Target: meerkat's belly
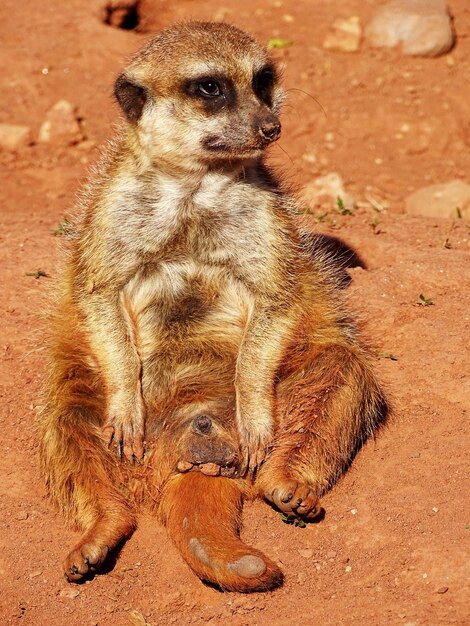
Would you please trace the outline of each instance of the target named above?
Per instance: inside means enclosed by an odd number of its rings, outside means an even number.
[[[153,398],[181,393],[189,385],[195,394],[199,382],[201,386],[224,389],[233,384],[236,360],[245,328],[251,314],[254,299],[250,291],[225,268],[188,262],[161,263],[152,271],[148,269],[131,280],[120,295],[129,328],[129,335],[134,342],[142,363],[142,378],[144,393],[150,394]]]

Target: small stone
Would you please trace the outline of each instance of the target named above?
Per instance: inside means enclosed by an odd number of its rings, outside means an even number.
[[[330,27],[330,31],[327,35],[323,43],[323,48],[329,50],[348,52],[357,52],[360,48],[362,33],[362,29],[359,16],[353,16],[346,19],[336,19]]]
[[[69,102],[65,100],[60,100],[47,112],[45,120],[41,126],[39,132],[39,141],[45,143],[53,143],[66,146],[79,143],[84,138],[76,113],[76,108]]]
[[[20,511],[15,515],[15,519],[18,520],[22,521],[27,519],[28,517],[28,513],[25,511]]]
[[[179,461],[177,464],[177,470],[182,473],[184,473],[192,469],[193,465],[192,463],[185,461]]]
[[[7,150],[14,151],[32,144],[32,137],[31,130],[29,127],[22,125],[17,125],[2,123],[4,124],[0,124],[0,147]]]
[[[352,567],[349,565],[348,564],[345,568],[345,572],[348,573],[350,573],[352,571]]]
[[[335,551],[330,551],[326,554],[326,558],[331,559],[332,559],[336,558],[337,554],[337,552]]]
[[[200,471],[204,474],[210,476],[217,476],[220,474],[221,468],[220,466],[214,463],[204,463],[199,466]]]
[[[436,507],[433,507],[432,510],[435,514],[436,513],[440,510]]]
[[[352,515],[356,515],[358,511],[356,511],[358,510],[354,508],[350,510],[350,511]]]
[[[85,151],[89,151],[93,149],[96,145],[96,143],[92,140],[85,140],[80,142],[77,146],[78,149]]]
[[[129,611],[127,617],[128,615],[128,620],[131,625],[134,626],[150,626],[149,623],[141,612],[136,609],[132,609],[134,610]]]
[[[313,153],[305,153],[302,155],[302,159],[306,162],[311,164],[315,164],[317,161],[317,156]]]
[[[33,578],[35,578],[41,575],[42,573],[42,571],[40,570],[36,570],[29,573],[29,577],[32,579]]]
[[[401,44],[402,54],[415,56],[434,57],[444,54],[452,48],[454,41],[454,35],[450,17],[444,0],[393,0],[377,10],[376,14],[366,28],[365,35],[368,42],[375,47],[386,47],[391,48]]]
[[[59,596],[72,599],[78,597],[80,593],[79,589],[71,588],[69,589],[63,589],[59,592]]]
[[[306,185],[303,190],[301,196],[302,202],[309,208],[320,207],[325,204],[336,207],[338,198],[341,198],[344,208],[350,210],[354,207],[355,203],[353,199],[345,190],[343,181],[339,174],[333,172],[321,177],[315,179]]]
[[[313,550],[309,548],[304,548],[306,549],[298,549],[298,552],[301,557],[304,558],[308,559],[312,557],[313,555]]]
[[[429,217],[470,218],[470,184],[464,181],[456,179],[450,182],[428,186],[418,190],[411,194],[405,201],[405,210],[407,214]]]
[[[442,594],[446,593],[449,589],[449,587],[445,586],[440,586],[436,591],[436,593],[441,594]]]

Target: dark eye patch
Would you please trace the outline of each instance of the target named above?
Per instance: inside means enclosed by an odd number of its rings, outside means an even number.
[[[270,66],[267,66],[254,75],[253,80],[253,90],[260,99],[270,107],[272,104],[272,95],[273,89],[276,79],[274,68]]]
[[[187,80],[183,85],[183,90],[186,94],[199,101],[204,108],[209,113],[214,113],[225,107],[230,108],[234,106],[236,102],[236,91],[232,81],[227,77],[219,75],[204,75]]]

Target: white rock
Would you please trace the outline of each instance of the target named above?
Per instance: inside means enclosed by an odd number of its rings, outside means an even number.
[[[464,218],[470,218],[470,184],[460,180],[454,180],[446,183],[429,186],[418,190],[409,196],[405,201],[406,212],[410,215],[416,215],[430,217],[444,217],[457,218],[459,213]]]
[[[362,36],[362,29],[359,17],[353,16],[347,19],[336,19],[333,23],[330,30],[323,43],[324,49],[348,52],[355,52],[359,50]]]
[[[351,210],[354,206],[354,200],[345,190],[343,180],[339,174],[334,172],[315,179],[304,187],[301,196],[302,201],[309,208],[319,207],[326,204],[336,207],[338,197],[340,197],[343,203],[345,209]]]
[[[5,124],[0,124],[0,147],[4,148],[4,149],[13,151],[31,144],[32,140],[31,130],[29,127],[21,125]]]
[[[46,143],[54,143],[62,145],[72,145],[77,143],[83,139],[83,136],[77,116],[75,107],[69,102],[65,100],[60,100],[47,112],[45,120],[41,126],[39,132],[39,141]]]
[[[72,588],[68,588],[66,589],[61,589],[59,593],[60,597],[63,597],[72,599],[78,597],[80,593],[80,591],[76,589]]]
[[[450,17],[444,0],[394,0],[379,9],[365,30],[365,37],[370,44],[375,47],[394,47],[402,43],[402,52],[407,55],[434,57],[445,53],[451,48],[454,42],[454,35]]]
[[[305,548],[303,549],[299,548],[298,551],[299,555],[303,558],[309,559],[312,558],[313,554],[313,550],[309,548]]]

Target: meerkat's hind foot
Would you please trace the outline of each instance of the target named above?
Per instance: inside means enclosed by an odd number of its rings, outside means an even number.
[[[320,516],[322,510],[317,496],[313,488],[306,483],[292,479],[288,477],[284,477],[271,480],[264,480],[261,489],[261,495],[281,512],[289,516],[290,515],[307,520],[312,520]]]
[[[84,534],[79,542],[67,556],[63,563],[64,575],[69,582],[80,582],[102,569],[105,564],[109,564],[123,543],[132,533],[135,527],[135,522],[132,514],[125,512],[117,517],[116,513],[104,516]]]
[[[69,554],[66,558],[63,564],[64,575],[69,582],[80,582],[88,575],[93,574],[104,562],[109,553],[109,547],[105,544],[93,541],[78,544]]]

